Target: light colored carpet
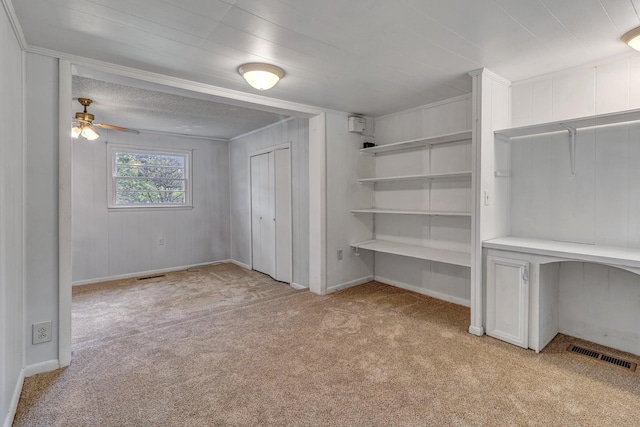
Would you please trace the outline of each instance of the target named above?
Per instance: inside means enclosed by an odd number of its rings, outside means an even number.
[[[74,350],[71,367],[26,379],[14,426],[465,426],[488,425],[640,426],[640,372],[634,372],[564,351],[570,339],[560,335],[541,355],[486,337],[468,335],[469,309],[375,282],[321,297],[305,291],[295,291],[260,274],[226,264],[144,281],[129,280],[74,288]],[[638,362],[639,357],[613,352]]]

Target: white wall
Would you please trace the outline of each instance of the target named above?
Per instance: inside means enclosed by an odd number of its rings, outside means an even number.
[[[24,304],[24,247],[23,243],[24,229],[24,178],[23,95],[23,55],[4,9],[0,8],[0,96],[0,425],[10,425],[21,389],[24,360],[23,310]]]
[[[249,177],[249,153],[291,142],[292,188],[293,253],[293,283],[305,287],[309,287],[309,241],[308,150],[309,132],[307,119],[293,118],[233,140],[229,142],[230,186],[231,220],[231,258],[241,264],[249,266],[251,257],[251,211]]]
[[[511,234],[580,243],[640,248],[640,197],[637,184],[640,180],[640,124],[634,123],[579,131],[577,136],[575,176],[571,175],[568,134],[564,133],[519,139],[510,143],[511,196]],[[512,126],[518,126],[636,108],[640,108],[640,55],[588,67],[578,68],[515,83],[512,89]],[[607,266],[579,263],[561,264],[560,303],[560,332],[620,348],[628,343],[623,349],[638,352],[640,313],[638,306],[637,276]]]
[[[56,366],[58,357],[58,255],[58,66],[58,59],[33,54],[26,54],[26,117],[37,118],[26,130],[26,210],[25,214],[26,246],[26,296],[27,311],[24,328],[26,342],[26,364],[51,363]],[[36,322],[52,321],[52,342],[31,345],[31,325]]]
[[[326,160],[327,164],[326,183],[326,220],[327,233],[326,248],[327,288],[328,292],[353,285],[363,283],[373,278],[373,254],[363,250],[358,257],[349,245],[353,243],[371,239],[372,215],[353,215],[350,211],[357,208],[372,207],[373,195],[371,188],[357,183],[358,178],[371,175],[373,166],[372,157],[360,155],[363,142],[373,140],[356,133],[348,133],[348,115],[333,112],[326,114]],[[373,121],[368,119],[365,134],[373,134]],[[337,250],[342,250],[343,259],[338,261]]]
[[[140,274],[229,259],[230,230],[229,226],[228,143],[224,142],[159,134],[143,133],[139,135],[121,132],[101,130],[101,138],[92,142],[77,138],[73,143],[73,280],[74,284],[92,282],[135,274]],[[193,209],[153,208],[129,210],[107,208],[107,142],[154,148],[182,149],[193,150],[193,195]],[[158,239],[164,238],[164,245],[158,245]]]
[[[470,305],[470,268],[386,254],[376,253],[375,258],[375,276],[381,280],[465,305]],[[471,129],[471,96],[464,96],[375,119],[376,143],[380,145],[425,137],[441,135]],[[375,233],[378,238],[425,246],[470,253],[471,249],[471,219],[467,217],[439,216],[414,216],[378,215],[375,219]],[[439,181],[384,184],[377,184],[376,207],[457,211],[472,212],[471,180],[466,178]],[[472,171],[472,147],[470,139],[464,142],[434,146],[430,149],[423,149],[378,156],[376,167],[378,176],[408,175],[430,172],[449,172]]]

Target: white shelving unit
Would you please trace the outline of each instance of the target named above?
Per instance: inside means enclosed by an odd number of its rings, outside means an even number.
[[[406,209],[396,209],[374,208],[370,208],[366,209],[357,209],[350,211],[353,213],[387,214],[410,215],[440,216],[471,216],[470,212],[437,211],[420,210]]]
[[[364,249],[379,252],[427,260],[440,262],[467,267],[470,267],[470,254],[462,252],[458,252],[433,248],[422,247],[395,242],[374,239],[351,244],[357,250]]]
[[[400,142],[382,145],[361,149],[361,153],[368,154],[374,154],[423,147],[466,140],[470,139],[472,134],[471,130],[464,131],[431,137],[414,139]]]
[[[361,149],[360,153],[373,155],[382,154],[386,157],[398,155],[393,161],[387,158],[387,162],[400,164],[411,163],[411,159],[402,156],[412,156],[413,160],[418,156],[424,156],[427,166],[422,165],[424,173],[400,175],[393,175],[393,172],[404,171],[401,166],[395,165],[390,176],[378,176],[358,179],[359,183],[373,186],[374,196],[383,190],[388,194],[396,192],[411,194],[415,192],[428,191],[431,198],[431,182],[452,181],[466,181],[470,187],[472,174],[470,170],[432,171],[430,153],[426,154],[421,150],[430,150],[435,146],[445,144],[470,142],[472,135],[471,129],[437,136],[410,140]],[[355,251],[366,250],[450,264],[469,268],[471,264],[471,253],[430,247],[428,243],[423,246],[394,241],[395,236],[389,236],[388,231],[384,239],[376,238],[376,221],[374,215],[374,227],[372,231],[373,239],[350,244]],[[471,218],[472,212],[459,210],[457,205],[452,210],[438,209],[409,209],[401,204],[394,208],[376,207],[350,210],[352,214],[360,214],[441,217],[461,217]],[[411,181],[427,181],[426,190],[414,184],[402,184]],[[414,197],[405,195],[405,201],[415,204],[420,202]],[[420,154],[408,154],[405,150],[419,150]],[[385,185],[384,190],[377,188],[377,184]],[[437,207],[448,207],[443,204]],[[418,234],[422,231],[415,230]],[[444,242],[438,242],[440,246]]]
[[[482,244],[486,261],[486,300],[487,334],[491,332],[490,321],[497,318],[494,337],[539,351],[559,332],[637,354],[640,348],[636,335],[626,333],[628,324],[637,324],[640,319],[635,302],[638,298],[637,279],[626,272],[640,275],[640,240],[636,238],[638,211],[635,182],[640,152],[636,147],[638,124],[621,130],[613,127],[640,121],[640,109],[619,112],[498,130],[494,132],[494,148],[504,150],[503,163],[512,173],[503,173],[496,162],[495,176],[509,179],[502,182],[493,200],[506,200],[499,215],[510,225],[492,238],[485,238]],[[566,147],[556,144],[563,141],[563,134],[569,144],[570,177],[565,175],[557,160],[566,156]],[[518,339],[500,333],[504,326],[523,325],[525,330],[511,331]],[[576,171],[576,141],[584,167]],[[580,132],[597,126],[598,132]],[[541,159],[554,160],[538,167]],[[521,297],[530,299],[524,304],[517,304]],[[539,205],[550,208],[536,210]]]

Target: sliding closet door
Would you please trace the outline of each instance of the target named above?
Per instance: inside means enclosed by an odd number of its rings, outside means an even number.
[[[251,157],[251,188],[252,220],[252,247],[253,269],[275,277],[276,267],[275,244],[275,211],[274,207],[275,201],[274,153],[272,152]]]
[[[276,259],[276,280],[284,282],[291,282],[292,260],[292,229],[291,206],[291,170],[290,149],[279,149],[275,151],[275,214],[276,222],[275,227],[276,245],[275,249]]]

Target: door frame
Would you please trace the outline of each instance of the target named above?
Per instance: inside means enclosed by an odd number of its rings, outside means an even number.
[[[290,214],[291,220],[289,225],[291,238],[289,242],[291,255],[291,265],[289,274],[290,280],[288,285],[293,286],[294,281],[293,274],[293,197],[292,174],[293,170],[292,163],[292,144],[290,140],[288,142],[269,147],[254,151],[248,153],[247,157],[248,171],[248,191],[250,210],[250,220],[249,246],[250,250],[249,257],[249,266],[253,271],[253,197],[251,185],[252,180],[251,171],[251,158],[257,156],[275,151],[281,149],[288,149],[289,151],[289,204]]]
[[[75,67],[80,67],[101,73],[177,88],[219,97],[250,107],[282,113],[292,116],[309,119],[309,207],[309,288],[311,292],[322,295],[327,293],[326,248],[327,233],[326,214],[326,110],[316,107],[215,86],[118,65],[45,49],[27,49],[26,51],[59,59],[59,101],[58,105],[59,121],[58,223],[59,227],[58,246],[59,261],[58,290],[58,365],[62,367],[70,365],[72,348],[72,321],[71,317],[72,299],[72,143],[69,131],[69,119],[72,115],[72,77]]]

